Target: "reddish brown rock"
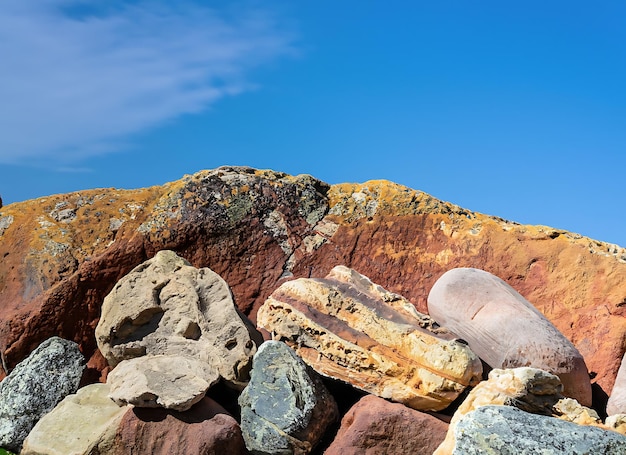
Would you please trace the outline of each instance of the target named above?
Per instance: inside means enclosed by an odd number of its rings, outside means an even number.
[[[247,453],[239,425],[219,404],[209,398],[205,398],[186,412],[179,412],[162,409],[135,408],[128,411],[121,420],[114,441],[114,446],[109,453],[113,455],[178,455],[201,454],[230,454],[234,455]]]
[[[157,187],[135,190],[100,189],[53,196],[4,206],[0,210],[0,351],[7,369],[11,369],[42,341],[55,334],[78,342],[87,358],[96,350],[93,334],[103,298],[123,275],[161,249],[172,249],[196,267],[209,267],[225,279],[232,289],[238,307],[253,319],[258,308],[286,277],[323,277],[339,263],[352,268],[415,303],[419,312],[426,312],[426,298],[434,282],[447,270],[457,267],[477,267],[502,278],[542,312],[578,348],[598,384],[609,394],[625,349],[626,311],[626,249],[549,227],[521,225],[470,211],[436,199],[424,193],[384,181],[329,186],[308,176],[293,177],[275,172],[225,168],[203,172]]]
[[[363,398],[351,408],[342,420],[340,428],[334,440],[325,452],[325,455],[398,454],[432,454],[444,439],[448,428],[448,424],[428,414],[410,409],[403,405],[389,402],[369,394]]]

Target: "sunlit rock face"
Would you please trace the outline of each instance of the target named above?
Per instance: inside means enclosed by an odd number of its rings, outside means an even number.
[[[309,176],[291,176],[279,172],[230,167],[198,172],[165,185],[135,190],[99,189],[56,195],[0,207],[0,352],[2,360],[1,378],[40,343],[54,334],[77,342],[88,359],[93,378],[99,377],[104,364],[98,354],[94,334],[104,298],[124,275],[160,250],[171,249],[198,268],[208,267],[230,284],[237,307],[254,321],[259,307],[284,281],[293,278],[325,277],[334,266],[342,264],[359,271],[390,291],[405,296],[421,313],[427,313],[427,297],[436,280],[448,270],[459,267],[479,268],[500,277],[536,307],[582,354],[595,383],[610,394],[623,354],[623,335],[626,331],[626,253],[625,249],[546,226],[522,225],[467,210],[412,189],[386,181],[329,185]]]
[[[481,378],[482,366],[479,358],[463,343],[458,341],[454,335],[434,324],[428,316],[417,313],[409,301],[399,295],[387,291],[356,271],[343,266],[337,266],[323,279],[299,279],[284,283],[272,294],[258,312],[258,325],[289,345],[314,369],[323,375],[346,382],[360,389],[420,410],[440,410],[446,408],[468,386],[477,384]]]

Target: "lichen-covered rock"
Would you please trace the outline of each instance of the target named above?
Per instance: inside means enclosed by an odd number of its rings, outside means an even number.
[[[190,455],[194,454],[235,455],[243,455],[247,454],[240,428],[236,420],[217,403],[209,398],[204,398],[186,412],[151,408],[130,408],[123,416],[116,432],[112,448],[105,454],[112,455],[144,454],[157,455]]]
[[[49,412],[64,398],[77,390],[85,365],[85,360],[76,343],[57,337],[53,337],[42,343],[0,383],[0,446],[15,451],[19,451],[25,438],[40,419]]]
[[[239,397],[239,403],[241,407],[241,427],[247,448],[253,453],[270,455],[285,454],[306,454],[310,452],[323,435],[327,427],[337,419],[338,415],[337,405],[318,376],[301,361],[285,343],[274,341],[266,341],[259,349],[255,356],[250,382]]]
[[[464,416],[457,425],[455,431],[455,444],[452,455],[513,455],[528,454],[556,455],[621,454],[626,453],[626,437],[617,433],[596,427],[579,425],[551,417],[527,413],[517,408],[506,406],[483,406]]]
[[[125,413],[129,410],[131,406],[119,406],[108,397],[109,391],[109,386],[105,384],[93,384],[82,388],[75,394],[69,395],[60,402],[52,411],[44,416],[34,427],[24,442],[21,455],[87,455],[110,454],[117,429]]]
[[[392,403],[372,395],[367,395],[354,405],[342,419],[340,428],[332,443],[324,453],[326,455],[367,455],[390,454],[432,454],[444,439],[446,435],[448,424],[429,414],[417,411],[397,403]]]
[[[185,363],[183,374],[189,378],[191,364],[198,370],[199,381],[211,384],[216,381],[214,372],[234,386],[241,387],[247,382],[252,357],[261,339],[260,335],[235,307],[229,287],[224,280],[208,268],[197,269],[171,251],[163,250],[121,279],[103,302],[101,318],[96,328],[96,335],[99,348],[112,367],[124,360],[132,359],[146,355],[159,356],[156,360],[164,368],[151,368],[150,376],[154,379],[157,371],[165,372],[157,382],[149,380],[156,387],[160,384],[167,384],[166,364],[170,363],[175,371]],[[182,357],[194,359],[186,362],[175,359]],[[149,393],[160,396],[157,390],[153,388]],[[173,357],[169,362],[161,356]]]
[[[499,276],[539,309],[578,348],[598,385],[609,395],[623,355],[623,335],[626,331],[626,249],[552,227],[525,225],[478,213],[437,199],[425,193],[386,180],[328,185],[307,175],[293,176],[278,172],[237,167],[225,167],[196,173],[163,185],[134,190],[98,189],[55,195],[0,207],[0,358],[4,358],[0,379],[31,352],[34,346],[53,335],[76,341],[88,359],[97,351],[94,333],[103,300],[122,276],[160,250],[173,249],[197,268],[210,267],[231,286],[238,308],[254,321],[257,310],[286,277],[323,277],[337,264],[345,264],[411,301],[421,313],[427,313],[427,296],[436,279],[454,267],[477,267]],[[92,362],[96,379],[105,364]],[[72,217],[58,217],[65,210],[73,211]]]
[[[564,387],[563,393],[587,406],[591,405],[591,385],[588,371],[583,357],[570,341],[566,338],[530,303],[509,285],[499,278],[482,270],[471,268],[457,268],[447,272],[436,281],[428,296],[428,310],[432,317],[467,341],[474,352],[492,368],[512,368],[528,366],[548,371],[559,376]]]
[[[473,388],[454,413],[445,439],[434,454],[439,455],[447,455],[451,453],[458,423],[465,415],[483,406],[496,405],[502,405],[515,407],[530,413],[558,417],[562,420],[573,422],[580,424],[600,426],[601,423],[595,411],[584,407],[572,399],[563,400],[563,386],[558,376],[543,370],[527,367],[520,367],[511,369],[495,369],[489,372],[488,381],[483,381]]]
[[[149,355],[121,361],[108,376],[107,382],[110,386],[110,398],[120,405],[131,404],[138,407],[160,407],[181,411],[185,411],[202,399],[209,388],[219,381],[220,376],[217,370],[207,363],[188,357],[169,355]]]
[[[362,390],[403,403],[415,409],[428,410],[441,410],[448,406],[467,386],[476,384],[481,379],[482,367],[479,359],[464,343],[457,341],[455,336],[444,329],[436,327],[428,317],[417,313],[411,303],[404,298],[383,289],[355,271],[342,266],[336,266],[325,279],[299,279],[284,283],[272,294],[258,312],[257,324],[289,344],[307,364],[323,375],[344,381]]]

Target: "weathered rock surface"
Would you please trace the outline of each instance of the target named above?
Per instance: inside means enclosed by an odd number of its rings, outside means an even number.
[[[457,424],[465,415],[483,406],[495,405],[512,406],[529,413],[559,417],[563,420],[586,425],[600,425],[601,423],[596,413],[592,410],[584,407],[572,399],[563,400],[563,386],[558,376],[543,370],[527,367],[520,367],[506,370],[496,369],[490,371],[488,380],[482,382],[472,389],[453,415],[446,437],[439,448],[435,451],[433,455],[446,455],[451,453],[455,438]]]
[[[181,411],[185,411],[203,398],[207,390],[219,380],[220,376],[216,369],[205,362],[188,357],[168,355],[149,355],[123,361],[108,375],[107,382],[110,386],[110,398],[120,405],[130,404],[140,407],[160,407]]]
[[[464,416],[455,429],[456,443],[452,455],[513,455],[526,454],[561,455],[566,453],[574,455],[601,454],[619,454],[626,453],[626,437],[617,433],[594,427],[579,425],[554,418],[525,412],[517,408],[506,406],[483,406]]]
[[[284,283],[273,293],[258,311],[257,324],[292,346],[303,360],[321,374],[349,383],[362,390],[403,403],[415,409],[428,410],[441,410],[448,406],[467,386],[477,384],[481,377],[483,367],[475,354],[463,343],[456,341],[456,337],[444,329],[436,327],[428,316],[418,314],[410,302],[398,295],[385,290],[357,272],[342,266],[337,266],[323,279],[298,279]]]
[[[617,374],[616,379],[608,400],[606,410],[608,415],[626,414],[626,356],[624,356]]]
[[[64,398],[77,390],[84,370],[85,359],[74,342],[54,337],[42,343],[0,383],[0,447],[19,452],[25,438],[40,419],[49,412]]]
[[[367,395],[351,408],[341,421],[341,426],[333,442],[323,454],[328,455],[353,455],[402,454],[432,454],[444,439],[446,435],[448,424],[428,414],[413,410],[397,403],[392,403],[372,395]]]
[[[564,387],[563,393],[585,405],[591,405],[591,385],[588,371],[583,357],[567,338],[530,303],[509,285],[497,277],[485,271],[472,268],[457,268],[447,272],[438,279],[429,293],[428,300],[429,314],[438,322],[456,333],[468,342],[473,351],[492,368],[512,368],[528,366],[548,371],[559,376]]]
[[[114,369],[108,378],[114,377],[113,390],[119,390],[118,384],[127,376],[137,379],[143,375],[139,382],[150,388],[144,392],[161,397],[161,403],[168,401],[158,387],[168,387],[170,396],[179,387],[189,391],[212,385],[221,377],[234,386],[242,387],[247,381],[252,357],[262,337],[235,307],[228,284],[209,268],[197,269],[171,251],[163,250],[122,278],[104,300],[101,317],[95,332],[100,350],[113,368],[124,360],[146,356],[158,356],[144,362],[133,362],[124,367],[122,373]],[[182,395],[172,399],[172,408],[182,410],[179,406],[187,407],[202,397],[195,393],[196,399],[185,403]],[[179,372],[181,376],[173,388],[167,385]],[[137,402],[153,402],[152,398],[136,398]],[[141,364],[151,372],[144,374],[138,368]],[[197,370],[198,382],[193,379],[193,369]]]
[[[128,410],[124,415],[117,429],[112,449],[106,454],[115,455],[172,455],[215,454],[242,455],[247,454],[239,426],[234,418],[227,413],[219,404],[208,398],[204,398],[190,409],[184,412],[161,409],[137,408]]]
[[[259,349],[255,356],[250,382],[239,397],[239,403],[241,407],[241,427],[247,448],[254,454],[308,454],[319,441],[327,427],[337,419],[338,415],[337,405],[317,375],[304,364],[286,344],[276,341],[266,341]]]
[[[123,416],[131,408],[127,406],[119,406],[108,397],[109,391],[109,386],[105,384],[93,384],[82,388],[75,394],[70,395],[63,399],[52,411],[44,416],[35,426],[25,440],[21,455],[91,455],[111,453],[116,432]]]
[[[103,300],[120,278],[159,250],[172,249],[196,267],[209,267],[229,283],[239,308],[254,321],[256,310],[286,277],[324,277],[336,264],[345,264],[413,302],[420,312],[427,313],[427,295],[435,281],[447,270],[457,267],[478,267],[502,278],[535,306],[578,348],[599,386],[609,394],[623,355],[623,335],[626,331],[626,249],[549,227],[524,225],[476,213],[436,199],[427,194],[386,181],[329,186],[309,176],[296,176],[244,168],[222,168],[201,172],[162,186],[133,190],[99,189],[52,196],[4,206],[0,210],[0,352],[5,370],[14,368],[38,344],[53,335],[76,341],[88,358],[97,350],[93,335]],[[59,212],[72,209],[75,215],[61,219]]]

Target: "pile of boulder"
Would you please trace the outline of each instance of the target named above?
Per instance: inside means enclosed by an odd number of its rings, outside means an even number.
[[[104,300],[95,333],[98,348],[108,365],[99,383],[86,384],[85,360],[75,343],[55,337],[41,344],[0,383],[0,447],[24,454],[339,454],[422,453],[427,454],[626,453],[626,366],[621,369],[608,407],[594,410],[589,372],[581,353],[534,306],[498,277],[474,268],[454,268],[438,278],[428,297],[428,315],[417,312],[412,302],[379,286],[353,269],[339,265],[323,278],[285,279],[259,309],[255,325],[238,310],[228,284],[209,268],[198,269],[172,251],[162,250],[122,278]]]

